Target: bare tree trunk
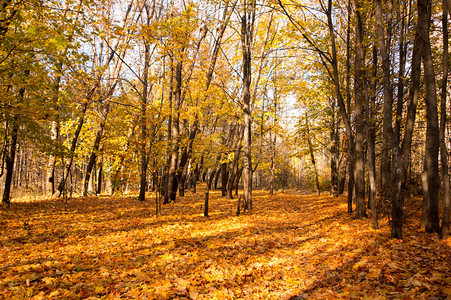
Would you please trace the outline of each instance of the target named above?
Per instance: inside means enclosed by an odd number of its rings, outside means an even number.
[[[348,187],[347,202],[348,214],[353,212],[352,204],[353,202],[353,193],[355,180],[354,179],[354,157],[353,153],[354,149],[354,143],[351,126],[351,116],[346,115],[346,108],[349,114],[351,111],[351,64],[350,66],[351,58],[351,0],[348,0],[347,5],[348,16],[347,21],[346,55],[346,98],[347,104],[345,108],[341,95],[341,91],[337,89],[337,84],[335,83],[335,88],[338,98],[337,98],[343,121],[344,119],[346,130],[347,152],[348,178]],[[330,35],[333,40],[332,53],[333,51],[333,67],[335,64],[334,71],[334,81],[339,83],[338,70],[338,65],[335,42],[335,35],[331,16],[332,8],[332,0],[328,1],[328,24]]]
[[[308,120],[308,116],[306,116],[306,124],[307,136],[308,146],[312,163],[314,170],[315,176],[315,180],[317,192],[318,195],[320,195],[320,188],[319,184],[318,173],[315,159],[313,147],[310,136],[310,132]]]
[[[96,193],[97,195],[101,194],[102,190],[103,178],[103,158],[97,163],[99,164],[97,180],[97,184]]]
[[[234,156],[232,164],[232,169],[228,183],[227,188],[227,195],[229,199],[233,199],[233,188],[234,190],[236,180],[238,176],[239,164],[239,159],[241,151],[242,146],[241,143],[243,132],[244,127],[243,129],[240,125],[239,132],[237,135],[237,138],[234,152]]]
[[[345,126],[346,132],[347,150],[348,178],[349,176],[348,185],[348,212],[352,214],[352,205],[354,182],[354,141],[352,133],[353,132],[350,119],[347,110],[350,111],[350,78],[349,74],[350,66],[350,43],[349,32],[348,32],[347,47],[347,70],[348,74],[346,91],[347,89],[347,108],[346,108],[342,94],[339,76],[337,53],[334,28],[332,16],[332,0],[328,0],[328,7],[326,12],[328,21],[329,34],[331,41],[332,58],[331,62],[333,70],[333,79],[335,91],[337,98],[340,114]],[[348,17],[348,28],[350,25],[350,17]],[[350,5],[348,2],[348,8]],[[348,31],[350,31],[349,27]]]
[[[438,208],[439,198],[440,182],[438,158],[439,152],[439,128],[435,76],[429,34],[430,20],[431,0],[418,0],[418,14],[428,14],[427,21],[428,26],[426,31],[421,32],[421,36],[425,41],[423,44],[423,61],[425,81],[426,91],[426,119],[427,123],[426,136],[426,170],[427,174],[428,194],[424,199],[426,210],[425,212],[427,221],[424,228],[428,232],[440,232],[439,215]]]
[[[394,132],[398,145],[401,140],[401,124],[403,108],[404,96],[405,68],[406,62],[407,48],[408,44],[406,41],[405,34],[406,28],[408,28],[410,24],[410,0],[409,3],[402,3],[401,14],[401,30],[399,40],[399,69],[398,74],[397,97],[397,104],[395,126]],[[409,6],[406,13],[406,5],[408,4]]]
[[[212,175],[210,170],[207,171],[206,182],[207,180],[206,189],[204,205],[204,216],[207,217],[209,216],[209,193],[211,185],[212,177],[213,175],[214,177],[214,172]]]
[[[404,136],[402,146],[403,168],[403,184],[406,183],[410,161],[412,140],[416,116],[417,106],[419,98],[421,73],[421,61],[423,49],[423,37],[421,37],[421,32],[425,30],[420,27],[427,26],[427,16],[421,15],[421,20],[419,19],[417,23],[411,62],[411,82],[408,101],[407,115],[405,125]]]
[[[228,174],[228,164],[227,162],[223,162],[221,165],[221,187],[222,195],[224,198],[227,194],[227,190]]]
[[[330,130],[330,139],[332,144],[330,150],[330,156],[331,154],[330,163],[331,180],[330,195],[337,197],[339,192],[339,185],[338,167],[339,151],[339,136],[338,123],[336,119],[336,102],[335,98],[332,98],[332,120]]]
[[[393,92],[391,86],[391,81],[390,60],[388,48],[385,42],[384,25],[382,15],[382,4],[381,0],[376,0],[376,15],[378,44],[382,59],[382,66],[384,75],[383,80],[384,108],[384,129],[393,154],[392,159],[393,164],[390,179],[389,189],[391,194],[392,214],[392,231],[391,236],[394,238],[402,238],[403,208],[403,197],[402,184],[404,176],[404,170],[403,166],[405,157],[402,154],[398,144],[393,130],[391,117],[392,111]],[[406,135],[408,135],[409,130],[406,128]],[[415,103],[410,103],[411,105]]]
[[[176,62],[175,77],[176,86],[174,92],[174,105],[172,117],[171,139],[171,157],[170,162],[168,182],[169,201],[176,201],[176,195],[178,184],[178,176],[177,178],[179,147],[179,123],[180,113],[181,99],[182,77],[182,71],[183,65],[181,60]]]
[[[235,180],[234,189],[235,187],[235,195],[238,196],[239,185],[241,177],[243,174],[243,172],[244,166],[240,168],[237,173]]]
[[[254,24],[255,18],[255,2],[243,0],[243,6],[244,8],[241,17],[241,36],[243,59],[243,85],[242,98],[244,118],[244,136],[243,140],[244,148],[244,173],[243,177],[245,210],[252,209],[252,176],[251,145],[251,105],[250,101],[251,99],[250,88],[252,76],[251,73],[252,49]]]
[[[50,155],[47,167],[47,178],[46,182],[49,186],[47,189],[46,193],[50,195],[54,195],[55,193],[55,177],[56,155],[57,154],[54,153],[50,154]],[[56,142],[58,141],[59,137],[59,121],[56,120],[52,121],[51,135],[51,139]]]
[[[381,197],[385,200],[389,198],[391,187],[391,166],[390,162],[392,145],[392,117],[393,91],[391,85],[391,80],[390,57],[389,50],[391,46],[390,42],[391,32],[390,23],[391,25],[392,16],[391,1],[389,1],[390,8],[387,15],[387,26],[383,25],[382,12],[381,10],[379,23],[380,22],[378,30],[382,30],[378,34],[378,47],[381,52],[383,75],[384,96],[383,115],[383,139],[381,161],[380,169],[381,177]],[[376,6],[381,5],[377,1]]]
[[[173,101],[174,89],[173,84],[174,78],[174,74],[173,59],[171,56],[170,63],[170,80],[169,87],[170,89],[168,97],[168,104],[170,112],[168,119],[168,124],[167,131],[168,141],[171,146],[173,142],[172,135],[172,117],[174,110]],[[170,202],[169,195],[169,173],[171,162],[172,157],[169,152],[167,157],[166,165],[162,179],[162,181],[164,184],[164,199],[163,204],[167,204]]]
[[[16,152],[19,130],[19,116],[14,114],[12,121],[12,128],[11,133],[10,140],[6,142],[5,152],[5,166],[6,170],[4,186],[3,194],[2,199],[2,203],[10,207],[11,199],[11,188],[13,177],[14,166],[15,162]],[[25,87],[19,89],[18,96],[20,102],[24,101]],[[29,70],[26,70],[24,75],[29,76],[30,72]],[[5,138],[9,138],[6,135]]]
[[[354,154],[354,167],[356,206],[356,210],[355,219],[361,219],[366,217],[365,196],[364,145],[365,140],[364,135],[364,105],[365,101],[364,90],[365,62],[364,42],[363,38],[364,30],[363,17],[361,14],[361,9],[362,3],[358,0],[354,0],[357,20],[356,27],[356,39],[355,62],[355,106],[354,110],[355,116],[355,124],[356,132]]]
[[[276,147],[276,139],[277,137],[275,133],[274,134],[274,138],[271,137],[271,134],[270,134],[271,150],[270,172],[270,195],[272,195],[274,194],[274,190],[275,172],[275,167]]]
[[[421,73],[422,39],[420,35],[422,25],[427,27],[427,20],[423,17],[418,20],[415,36],[411,64],[411,86],[409,94],[409,99],[402,148],[393,147],[393,153],[392,160],[393,166],[391,175],[392,179],[391,192],[392,220],[391,233],[391,237],[401,239],[404,214],[404,195],[403,186],[406,181],[407,172],[410,160],[411,146],[419,94],[419,90]]]
[[[141,201],[145,201],[146,194],[147,180],[147,171],[148,163],[149,159],[147,153],[147,113],[148,91],[148,83],[150,52],[150,42],[145,39],[144,42],[144,64],[142,84],[143,84],[142,90],[141,105],[141,158],[140,181],[140,186],[138,200]],[[146,21],[148,27],[150,24],[150,9],[147,3],[145,3],[145,7],[147,16]]]
[[[14,116],[12,127],[10,140],[7,144],[5,156],[5,172],[6,170],[2,202],[4,204],[10,207],[11,199],[11,189],[13,174],[17,143],[18,137],[19,127],[18,123],[18,118]],[[23,98],[24,90],[23,88],[20,92]]]
[[[60,125],[59,122],[59,111],[58,113],[59,108],[58,104],[59,93],[61,78],[63,63],[59,62],[56,66],[56,73],[57,75],[55,79],[54,87],[53,91],[55,94],[53,98],[53,102],[55,103],[56,107],[56,113],[55,120],[52,121],[51,136],[52,141],[56,144],[58,142],[59,138]],[[54,195],[56,191],[55,190],[55,177],[56,155],[57,150],[53,152],[55,153],[51,153],[49,159],[47,169],[47,183],[50,185],[46,192],[47,194]],[[54,149],[56,150],[56,146]]]
[[[368,163],[369,191],[369,205],[371,209],[372,223],[373,228],[376,229],[378,228],[378,206],[376,194],[376,184],[375,145],[376,141],[375,134],[375,115],[376,97],[377,96],[373,95],[368,99],[371,100],[367,105],[367,112],[369,127],[368,125],[367,141]],[[373,47],[373,63],[374,67],[373,74],[373,91],[376,91],[377,83],[376,84],[377,72],[377,51],[376,47]]]
[[[448,238],[449,234],[450,220],[450,184],[448,160],[448,150],[446,145],[445,134],[446,120],[447,114],[446,110],[447,106],[446,102],[447,98],[448,65],[449,64],[448,51],[448,23],[446,3],[444,0],[443,5],[442,28],[443,26],[443,74],[441,90],[441,106],[440,129],[440,147],[442,170],[444,209],[443,213],[441,229],[441,238],[444,239]]]

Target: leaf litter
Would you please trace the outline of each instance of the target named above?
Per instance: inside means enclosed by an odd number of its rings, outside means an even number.
[[[294,299],[451,299],[451,241],[440,241],[436,235],[427,234],[419,228],[419,218],[410,218],[404,227],[403,241],[389,239],[390,229],[385,218],[380,220],[381,230],[371,229],[370,220],[355,220],[346,211],[345,198],[291,193],[276,193],[273,197],[262,191],[255,191],[253,211],[235,216],[236,201],[223,198],[215,190],[211,195],[211,217],[205,218],[202,214],[203,199],[200,193],[179,198],[176,203],[163,206],[162,216],[154,217],[154,198],[142,203],[131,197],[117,196],[83,197],[71,199],[66,204],[59,200],[49,200],[27,203],[14,203],[12,208],[1,210],[0,245],[0,299]]]

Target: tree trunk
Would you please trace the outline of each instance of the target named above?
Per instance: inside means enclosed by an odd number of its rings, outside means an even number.
[[[213,179],[212,176],[214,176],[214,172],[211,174],[210,170],[207,171],[206,182],[207,180],[206,189],[204,205],[204,216],[207,217],[209,216],[209,193],[211,185],[212,179]]]
[[[146,147],[147,143],[147,112],[148,90],[148,80],[150,53],[150,46],[149,41],[145,40],[144,43],[144,60],[143,79],[142,81],[143,85],[142,89],[141,108],[141,146],[140,151],[141,157],[140,186],[138,200],[141,201],[145,201],[145,196],[147,184],[147,171],[148,163],[149,159],[147,155],[147,151]],[[150,23],[150,12],[148,6],[146,2],[145,6],[147,14],[147,27]]]
[[[339,184],[338,182],[339,178],[338,171],[339,147],[339,136],[338,123],[336,119],[336,105],[335,98],[332,98],[332,124],[330,130],[330,139],[332,144],[330,150],[330,156],[331,154],[330,163],[331,180],[330,195],[337,197],[338,195]]]
[[[193,194],[197,193],[196,192],[196,189],[197,183],[199,180],[200,172],[199,167],[199,163],[196,162],[195,168],[193,174],[192,182]]]
[[[346,163],[343,168],[343,174],[340,181],[339,186],[338,193],[339,195],[344,193],[345,186],[346,180],[347,170],[348,168],[347,163]]]
[[[107,117],[109,112],[110,104],[110,98],[116,84],[115,83],[111,90],[108,94],[102,109],[100,123],[97,131],[92,150],[90,154],[86,172],[85,174],[83,188],[83,196],[87,196],[89,182],[94,165],[96,161],[101,141],[106,123]]]
[[[6,170],[2,200],[2,203],[10,207],[11,199],[11,188],[13,177],[14,166],[15,160],[17,143],[19,130],[19,118],[18,114],[13,116],[12,124],[11,137],[8,144],[6,140],[5,155],[5,166]],[[24,101],[25,88],[20,88],[18,95],[20,102]],[[30,72],[29,70],[26,70],[24,75],[29,76]]]
[[[163,169],[162,172],[155,171],[156,176],[155,177],[156,188],[155,189],[155,205],[156,213],[155,211],[156,216],[160,216],[161,214],[161,178],[163,174]],[[159,173],[161,174],[160,177],[160,179],[158,175]]]
[[[274,190],[275,172],[275,166],[276,148],[276,139],[277,137],[275,133],[274,134],[274,138],[271,137],[271,133],[270,132],[271,151],[270,171],[270,195],[272,195],[274,194]]]
[[[239,159],[242,147],[241,142],[244,129],[241,125],[238,131],[237,138],[235,146],[233,162],[232,163],[232,169],[228,183],[227,188],[227,195],[229,199],[233,199],[233,190],[235,186],[235,182],[238,176]]]
[[[365,61],[364,44],[363,36],[364,32],[363,16],[361,14],[361,9],[362,3],[358,0],[354,0],[356,9],[356,16],[357,20],[356,27],[355,70],[355,106],[354,110],[355,116],[355,126],[356,130],[355,145],[353,153],[354,159],[355,195],[356,210],[355,219],[361,219],[366,217],[365,196],[364,144],[365,140],[364,135],[364,104],[365,100],[364,91]]]
[[[182,172],[179,177],[178,183],[179,182],[178,188],[179,190],[179,195],[180,197],[184,197],[185,195],[185,185],[186,177],[185,172]]]
[[[309,124],[308,123],[308,119],[306,116],[306,124],[307,136],[308,146],[312,163],[314,170],[315,176],[315,180],[317,192],[318,195],[320,195],[320,188],[319,184],[318,173],[315,159],[314,154],[313,147],[310,136]]]
[[[175,80],[176,78],[176,87],[174,95],[176,109],[176,115],[173,116],[172,127],[172,152],[170,161],[169,172],[168,187],[169,199],[165,199],[165,204],[170,200],[175,202],[177,187],[181,180],[182,173],[185,168],[185,165],[190,158],[192,150],[192,146],[198,130],[198,119],[196,114],[195,120],[189,135],[189,145],[186,152],[183,152],[180,163],[177,169],[179,133],[179,111],[183,96],[181,91],[182,71],[182,61],[177,62]],[[226,6],[220,28],[218,30],[218,36],[215,41],[208,71],[207,70],[206,78],[205,91],[208,91],[211,83],[222,39],[233,11],[238,1],[236,0],[232,3],[231,10],[229,10],[229,6]],[[207,28],[203,28],[202,36],[198,42],[196,51],[199,52],[201,42],[206,36],[207,32]],[[194,68],[194,63],[191,67],[190,74],[188,77],[187,82],[189,82]],[[177,137],[174,141],[174,134],[175,132]],[[175,152],[175,148],[177,148],[177,155]]]
[[[214,185],[213,189],[216,190],[218,189],[218,186],[219,178],[221,174],[220,170],[222,169],[218,168],[216,171],[214,179]]]
[[[350,79],[348,75],[347,84],[347,108],[346,108],[342,94],[338,68],[337,49],[336,50],[335,34],[332,16],[332,0],[328,0],[328,5],[327,14],[329,34],[331,40],[332,60],[331,62],[333,70],[333,79],[335,91],[337,98],[340,114],[345,126],[348,156],[347,159],[349,179],[348,182],[348,212],[352,214],[352,206],[354,182],[354,161],[353,157],[354,147],[354,141],[352,133],[353,132],[349,116],[346,110],[350,111]],[[347,47],[347,72],[349,72],[350,67],[349,65],[350,55],[349,46],[350,40],[348,32]],[[350,24],[350,16],[348,19],[348,27]],[[348,31],[350,31],[349,27]]]
[[[120,178],[120,176],[124,168],[125,154],[121,154],[119,158],[119,162],[118,163],[114,163],[113,171],[113,175],[111,175],[112,180],[112,191],[111,189],[112,194],[120,188],[122,184],[122,178]],[[126,139],[125,152],[128,152],[130,146],[131,138],[134,134],[134,127],[132,127],[128,133],[126,137]]]
[[[443,5],[442,28],[443,26],[443,74],[441,90],[441,106],[440,129],[440,148],[442,169],[443,195],[444,208],[441,229],[441,238],[444,239],[448,238],[449,234],[450,220],[450,185],[448,159],[448,150],[446,144],[445,134],[446,120],[447,115],[446,110],[447,106],[446,102],[447,98],[448,64],[449,64],[448,51],[448,24],[446,3],[444,0]]]
[[[172,116],[171,141],[171,155],[169,171],[168,184],[169,201],[175,201],[178,184],[177,168],[179,151],[179,124],[181,100],[182,76],[182,67],[183,69],[182,61],[177,61],[176,65],[175,76],[176,87],[175,88],[173,97],[174,101],[174,108]]]
[[[402,237],[402,229],[404,214],[404,194],[403,187],[405,184],[410,158],[412,138],[413,134],[419,95],[419,90],[421,73],[422,39],[420,35],[423,26],[427,26],[427,20],[423,16],[418,21],[415,36],[411,64],[411,86],[409,96],[403,141],[401,149],[393,146],[393,151],[392,161],[393,167],[391,176],[393,180],[392,185],[391,197],[392,215],[391,237],[401,239]]]
[[[392,186],[393,182],[391,177],[390,158],[390,149],[397,151],[393,148],[398,148],[393,131],[392,122],[392,112],[393,94],[391,80],[391,75],[389,50],[390,46],[386,44],[386,39],[385,26],[383,23],[382,10],[382,4],[381,0],[376,0],[376,9],[377,37],[378,45],[382,60],[383,78],[383,97],[384,101],[383,108],[383,155],[381,159],[381,172],[382,190],[381,197],[388,198],[388,192],[394,190]]]
[[[227,191],[228,173],[228,164],[227,162],[223,162],[221,165],[221,185],[222,197],[224,197],[227,195]]]
[[[58,186],[59,195],[57,196],[60,197],[64,193],[65,195],[67,180],[69,176],[75,155],[75,151],[80,134],[85,120],[88,103],[92,98],[99,85],[100,81],[97,81],[93,88],[89,91],[87,96],[82,108],[81,115],[78,120],[78,124],[73,137],[71,143],[69,162],[66,164],[65,171],[63,174],[63,177]]]
[[[343,101],[338,96],[338,102],[342,118],[345,121],[347,148],[348,180],[347,192],[348,190],[347,199],[347,208],[350,215],[353,211],[352,205],[354,194],[354,161],[353,157],[354,145],[354,141],[352,136],[351,121],[351,116],[346,115],[346,110],[350,113],[351,111],[351,24],[352,26],[351,17],[351,0],[348,0],[347,5],[348,16],[347,23],[346,55],[346,109],[345,109]],[[333,56],[333,67],[335,64],[334,73],[334,80],[339,82],[338,71],[338,65],[335,42],[335,37],[331,15],[332,7],[332,0],[328,1],[328,21],[330,34],[333,39],[333,44],[332,48]],[[335,84],[336,93],[341,95],[341,91],[337,91],[337,84]]]
[[[418,0],[418,14],[428,14],[427,21],[428,26],[426,31],[422,31],[421,35],[424,40],[422,57],[423,61],[426,92],[425,98],[426,102],[426,119],[427,123],[426,136],[426,169],[428,189],[428,195],[424,198],[426,210],[426,219],[425,230],[428,232],[440,232],[438,205],[439,201],[440,180],[438,159],[439,151],[439,131],[435,76],[429,34],[430,20],[431,0]]]
[[[53,101],[55,105],[56,114],[55,118],[52,122],[51,135],[51,140],[57,145],[59,138],[60,127],[59,120],[59,107],[58,102],[60,86],[63,63],[59,62],[56,66],[56,76],[53,91],[55,93],[53,97]],[[55,193],[55,177],[56,155],[57,151],[55,146],[54,148],[54,153],[51,153],[49,159],[47,169],[47,183],[50,185],[47,189],[46,193],[53,196]]]
[[[401,30],[399,40],[399,69],[398,74],[397,97],[397,104],[395,126],[394,132],[397,143],[399,144],[401,140],[401,124],[403,108],[404,98],[405,67],[406,63],[407,50],[408,44],[405,40],[406,40],[405,35],[406,28],[409,28],[410,22],[410,3],[408,3],[409,7],[406,13],[406,5],[408,5],[403,2],[401,10]]]
[[[17,143],[19,128],[18,122],[18,118],[14,117],[12,128],[10,141],[7,144],[5,156],[5,172],[6,170],[2,202],[4,204],[10,207],[11,199],[11,189],[13,174]],[[24,89],[23,88],[20,92],[22,98],[24,93]]]
[[[194,142],[198,129],[198,121],[196,116],[196,120],[195,120],[191,130],[188,137],[189,142],[187,147],[182,148],[180,161],[178,166],[177,175],[177,182],[180,186],[179,191],[180,196],[184,196],[184,186],[186,178],[186,174],[188,169],[188,162],[191,155]]]
[[[376,124],[375,123],[376,97],[377,96],[373,95],[368,99],[371,100],[367,105],[368,126],[367,141],[368,165],[369,191],[369,207],[371,208],[372,224],[373,228],[376,229],[378,228],[378,206],[376,194],[376,169],[375,156],[376,158],[375,149],[376,139],[375,128]],[[374,92],[376,91],[377,85],[377,48],[373,46],[373,78],[374,78],[372,87]]]
[[[242,176],[244,167],[243,167],[239,169],[237,173],[237,176],[236,176],[234,188],[235,188],[235,195],[238,196],[239,185],[241,177]]]
[[[381,178],[381,197],[385,200],[389,198],[389,194],[391,190],[391,168],[390,161],[391,154],[393,133],[392,122],[393,91],[391,86],[390,53],[389,55],[390,43],[390,39],[386,38],[391,36],[391,29],[389,24],[391,24],[392,14],[391,10],[388,11],[387,22],[387,26],[383,25],[382,10],[382,5],[379,0],[376,0],[376,9],[380,9],[377,32],[378,46],[381,53],[383,74],[383,92],[384,96],[383,113],[383,131],[381,164],[380,168]]]
[[[49,184],[49,186],[47,189],[46,193],[50,195],[54,195],[55,193],[55,175],[56,157],[56,153],[51,153],[49,159],[47,169],[47,184]],[[53,141],[57,142],[59,138],[59,122],[56,120],[52,121],[51,137],[52,141]]]
[[[389,179],[390,177],[389,189],[391,194],[392,214],[392,238],[402,238],[403,208],[403,197],[402,184],[405,171],[403,167],[405,158],[402,154],[398,144],[396,138],[392,125],[392,120],[391,116],[392,112],[393,92],[391,86],[391,81],[390,60],[388,48],[385,42],[384,25],[382,15],[382,4],[381,0],[376,0],[376,15],[378,42],[378,46],[382,57],[383,79],[384,109],[384,132],[386,132],[387,139],[391,146],[392,155],[392,169]],[[408,134],[408,129],[406,129],[406,134]]]
[[[169,110],[170,112],[168,118],[168,125],[167,129],[168,143],[173,146],[172,131],[172,118],[174,111],[173,98],[174,92],[174,88],[173,84],[174,80],[174,69],[173,58],[171,55],[170,64],[170,77],[168,101]],[[162,182],[164,183],[164,199],[163,204],[167,204],[170,202],[169,195],[170,195],[169,190],[169,172],[171,164],[172,154],[171,156],[172,146],[170,151],[168,151],[168,156],[166,162],[166,166],[164,170],[164,174],[162,178]]]
[[[244,118],[244,136],[243,140],[244,148],[244,173],[243,177],[245,210],[249,210],[252,209],[252,172],[251,149],[251,106],[250,99],[251,101],[250,89],[252,76],[251,71],[251,63],[252,55],[251,50],[253,39],[253,35],[255,15],[255,7],[254,9],[255,2],[248,3],[247,0],[243,0],[244,9],[241,16],[241,36],[243,59],[243,85],[242,98]]]
[[[103,158],[99,163],[99,167],[97,180],[97,184],[96,193],[97,195],[101,194],[102,190],[102,186],[103,172]]]
[[[189,146],[184,148],[182,152],[180,162],[177,162],[178,158],[178,153],[175,157],[174,149],[175,151],[174,145],[176,147],[178,152],[180,147],[178,144],[181,140],[180,133],[180,112],[181,106],[184,101],[187,90],[185,89],[182,93],[182,76],[183,66],[182,57],[179,57],[176,67],[176,87],[174,95],[175,103],[175,112],[176,114],[172,122],[172,133],[173,143],[177,140],[177,144],[173,144],[173,145],[169,175],[169,197],[171,201],[175,201],[178,187],[182,180],[183,173],[185,170],[186,165],[190,157],[192,146],[198,130],[198,116],[195,114],[195,120],[192,129],[189,133]],[[187,77],[184,82],[186,86],[188,85],[192,77],[196,61],[195,59],[194,62],[190,67]],[[200,39],[197,43],[196,55],[199,52],[202,40],[206,37],[207,31],[207,26],[202,29],[202,35]],[[183,195],[184,193],[184,187],[181,188]],[[175,141],[174,140],[175,135],[177,137]],[[185,50],[183,47],[182,54]],[[187,125],[187,120],[184,120]],[[171,169],[171,168],[175,168],[175,170]]]

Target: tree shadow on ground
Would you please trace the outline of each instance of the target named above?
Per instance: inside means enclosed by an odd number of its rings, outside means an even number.
[[[46,295],[57,290],[68,298],[104,297],[111,295],[126,298],[168,299],[173,298],[194,299],[193,292],[201,299],[215,298],[221,293],[224,299],[295,299],[353,298],[375,297],[379,292],[389,298],[398,298],[429,294],[438,297],[445,295],[442,290],[430,288],[449,281],[451,255],[448,247],[425,234],[409,228],[404,242],[389,240],[386,230],[372,231],[366,221],[356,221],[346,212],[345,199],[325,196],[285,194],[281,193],[271,196],[264,192],[256,191],[253,210],[236,217],[236,200],[223,199],[218,192],[211,192],[210,218],[202,216],[203,193],[191,194],[163,207],[163,217],[153,217],[153,201],[142,203],[130,198],[98,198],[92,197],[69,200],[68,205],[54,200],[40,203],[18,205],[2,215],[1,244],[5,251],[0,254],[0,293],[9,296],[28,298],[43,291]],[[23,227],[24,219],[31,220],[29,233]],[[439,272],[447,275],[437,278]],[[445,263],[443,270],[438,263]]]

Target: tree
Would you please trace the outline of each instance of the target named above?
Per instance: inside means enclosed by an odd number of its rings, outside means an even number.
[[[46,64],[51,62],[52,57],[58,56],[59,49],[65,45],[66,41],[59,39],[53,35],[53,30],[47,27],[47,22],[52,15],[42,10],[39,4],[33,2],[26,6],[20,1],[6,1],[1,4],[2,10],[0,14],[0,56],[1,90],[2,104],[0,108],[0,118],[4,127],[2,127],[3,142],[2,157],[2,176],[5,169],[5,177],[2,202],[9,205],[11,198],[11,189],[18,145],[28,143],[46,153],[50,152],[53,144],[48,134],[45,130],[45,126],[48,120],[54,120],[54,101],[43,102],[42,98],[53,97],[47,88],[53,83],[51,76],[46,68]],[[23,22],[24,18],[30,21]]]
[[[393,94],[392,90],[390,61],[389,50],[390,45],[386,43],[385,36],[385,27],[383,23],[382,10],[382,1],[376,0],[375,3],[375,9],[376,27],[378,47],[382,58],[383,80],[383,123],[383,139],[384,145],[383,156],[381,159],[382,184],[385,185],[391,182],[389,175],[390,166],[389,165],[390,152],[389,151],[391,147],[394,153],[399,151],[395,136],[394,135],[392,124],[392,110]],[[374,211],[377,208],[373,207]]]
[[[356,26],[355,64],[354,66],[355,72],[354,76],[355,86],[355,106],[354,111],[356,132],[354,150],[354,169],[356,202],[356,213],[355,218],[360,219],[366,217],[365,202],[365,196],[364,143],[364,104],[366,100],[364,95],[365,67],[365,56],[364,33],[364,25],[362,11],[362,2],[359,0],[354,0],[355,12],[357,21]]]
[[[427,190],[424,197],[423,218],[424,225],[427,232],[440,232],[438,209],[438,202],[440,182],[438,158],[439,150],[439,131],[435,76],[429,31],[431,21],[430,19],[432,2],[428,0],[418,0],[418,23],[425,19],[426,25],[421,27],[420,35],[423,40],[423,44],[422,58],[424,69],[425,86],[426,114],[427,128],[426,132],[425,171],[427,179]]]
[[[447,112],[447,92],[448,70],[449,61],[448,54],[448,20],[447,15],[448,13],[446,3],[444,0],[443,5],[442,21],[443,39],[443,76],[441,86],[441,91],[440,110],[441,114],[440,119],[440,150],[442,169],[443,193],[444,210],[443,212],[441,230],[441,238],[444,239],[448,238],[449,234],[450,220],[450,184],[448,160],[448,150],[446,146],[445,136],[445,132]]]
[[[242,70],[243,68],[243,88],[241,97],[243,106],[244,122],[244,134],[243,138],[244,150],[244,172],[243,176],[245,209],[252,209],[252,169],[251,146],[251,97],[250,90],[252,75],[251,76],[252,60],[252,55],[253,35],[256,10],[256,1],[252,0],[243,0],[243,10],[241,13],[241,38],[243,61]]]

